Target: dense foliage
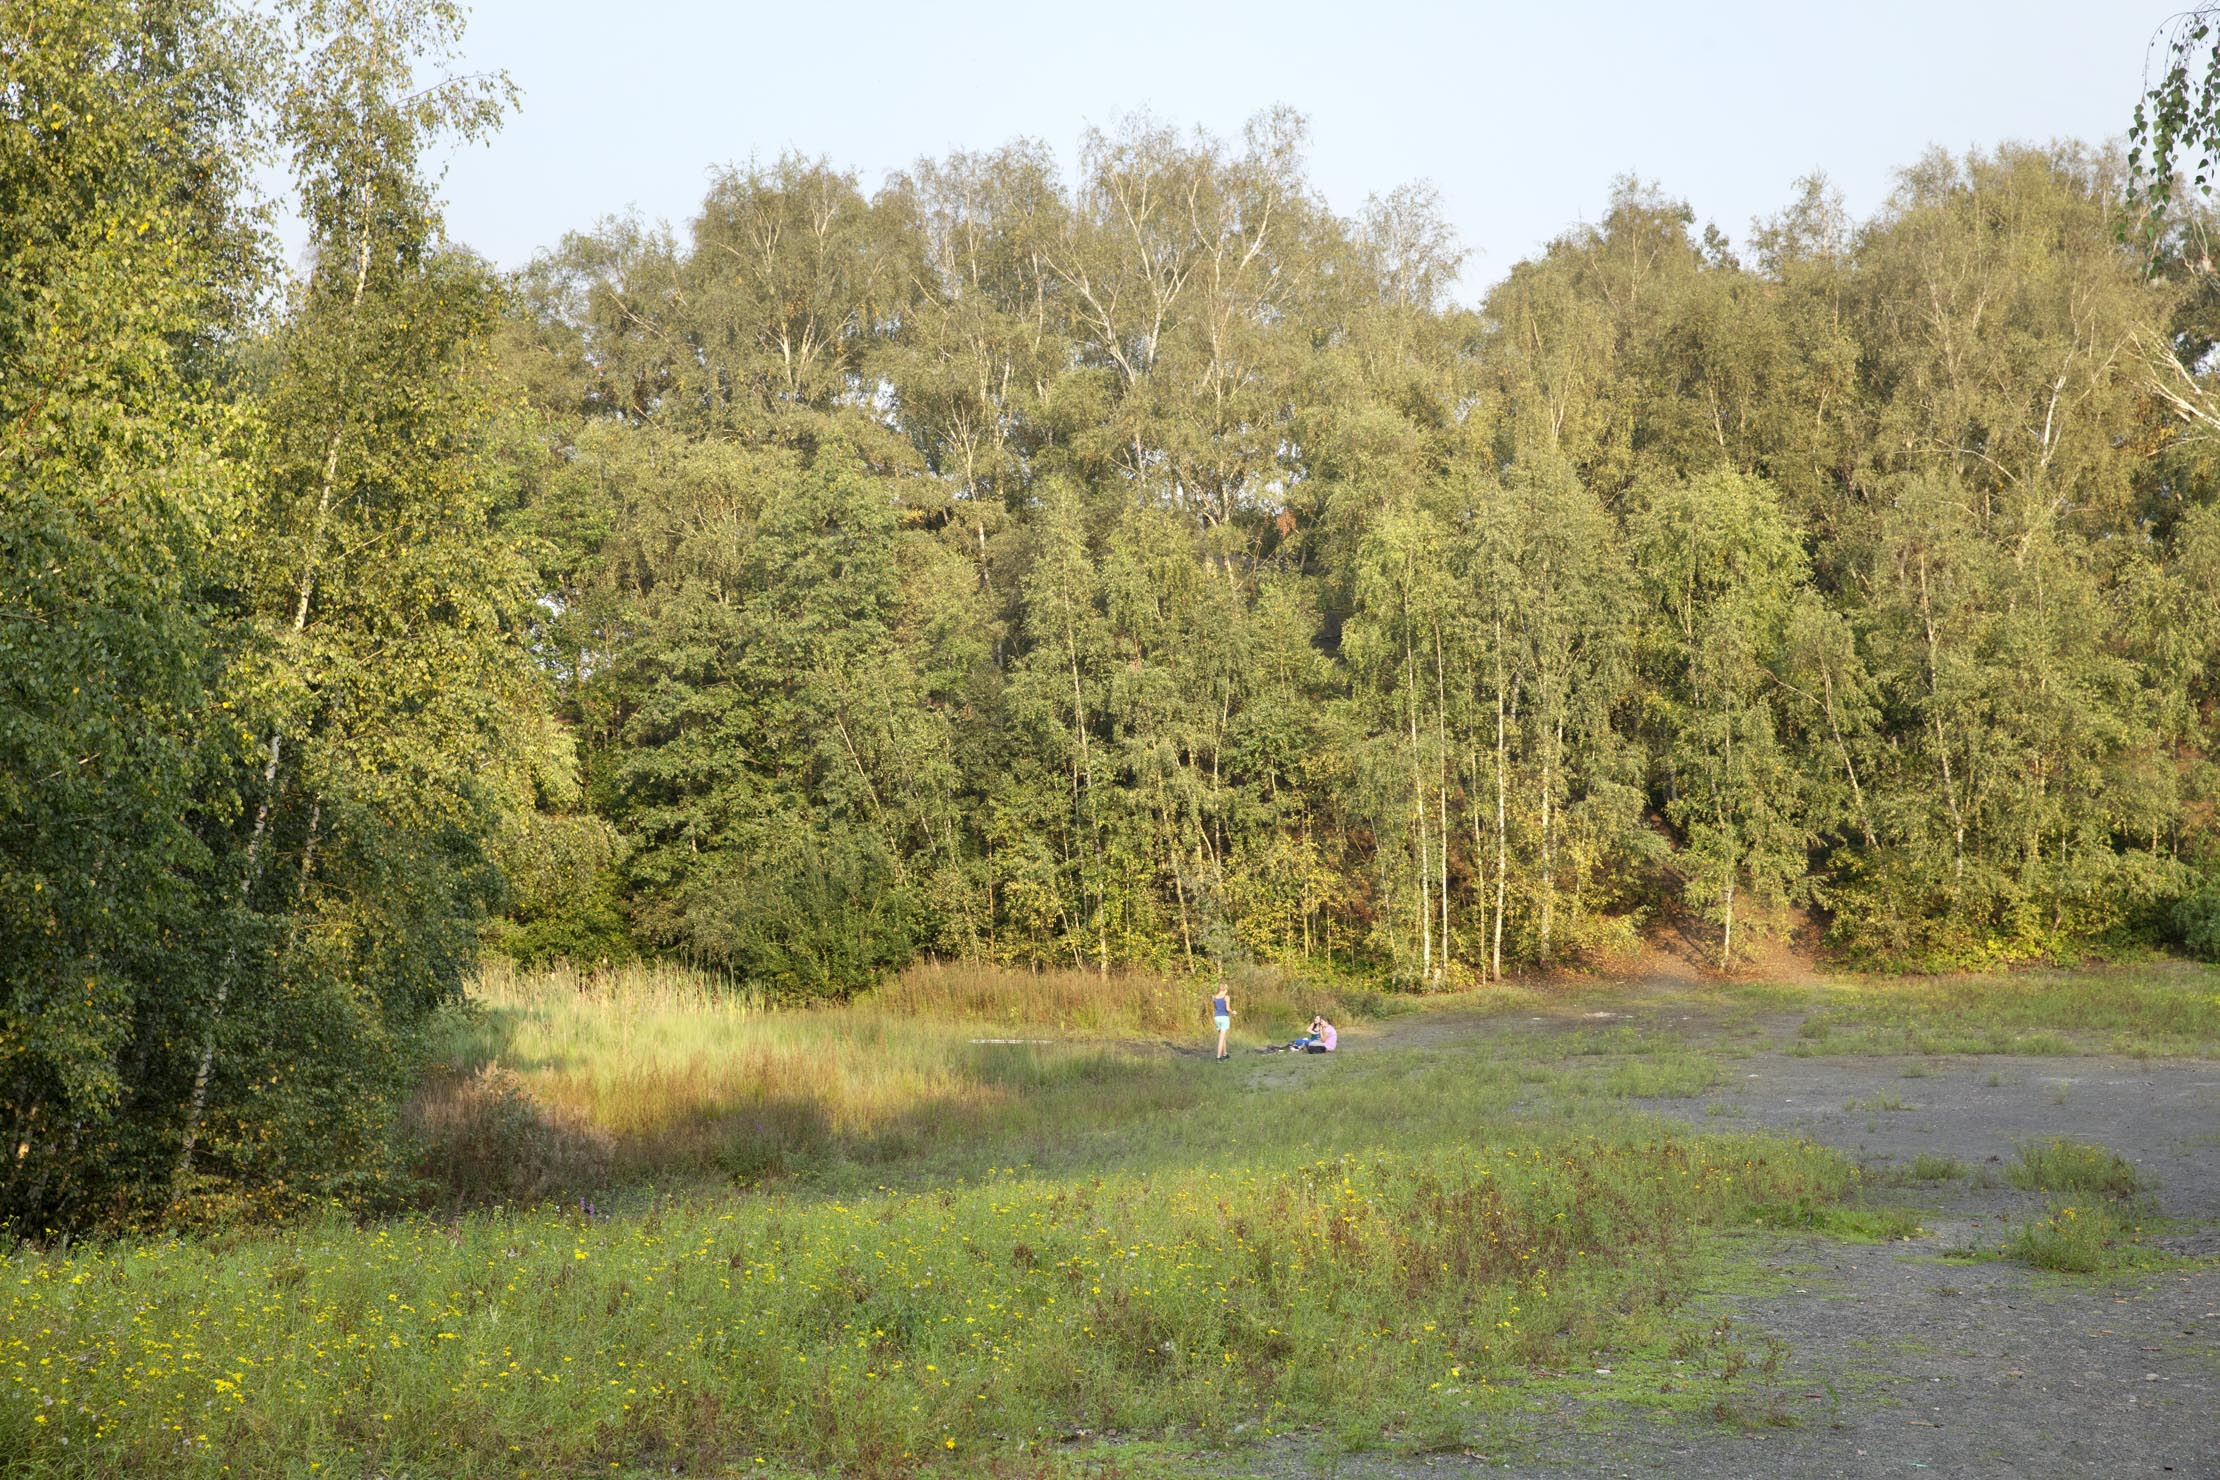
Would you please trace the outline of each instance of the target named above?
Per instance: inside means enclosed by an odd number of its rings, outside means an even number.
[[[546,548],[544,652],[588,764],[583,802],[537,823],[540,878],[508,930],[520,955],[677,951],[798,993],[849,990],[917,951],[1033,963],[1364,962],[1424,984],[1591,956],[1669,912],[1705,931],[1723,963],[1806,906],[1843,949],[1900,962],[1985,963],[2198,930],[2196,872],[2211,862],[2220,520],[2211,503],[2208,286],[2171,245],[2155,271],[2121,243],[2122,173],[2114,157],[2066,146],[1920,161],[1874,220],[1855,226],[1815,180],[1737,256],[1676,201],[1623,184],[1602,218],[1515,267],[1475,313],[1443,300],[1459,257],[1424,192],[1406,190],[1337,218],[1302,175],[1299,122],[1269,116],[1237,147],[1140,123],[1092,139],[1075,183],[1032,145],[926,163],[868,196],[852,176],[795,158],[722,176],[684,239],[622,221],[569,240],[533,268],[509,351],[542,416],[517,526]]]
[[[411,1080],[413,1028],[458,986],[500,882],[486,852],[500,822],[530,803],[516,720],[545,708],[521,640],[530,568],[492,528],[490,325],[497,298],[484,272],[443,246],[416,160],[430,137],[490,122],[490,99],[471,89],[415,86],[413,59],[454,36],[454,16],[439,5],[301,4],[291,42],[209,0],[44,0],[0,13],[0,687],[0,1223],[18,1233],[227,1211],[282,1212],[326,1197],[375,1198],[395,1180],[392,1112]],[[243,178],[265,126],[292,158],[311,232],[310,266],[281,301],[269,298],[263,234]]]

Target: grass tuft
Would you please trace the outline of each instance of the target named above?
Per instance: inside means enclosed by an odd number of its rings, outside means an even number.
[[[2088,1274],[2136,1268],[2153,1262],[2156,1253],[2139,1243],[2140,1228],[2127,1222],[2114,1208],[2101,1203],[2060,1203],[2054,1203],[2046,1217],[2016,1227],[2005,1239],[2000,1250],[2003,1256],[2042,1270],[2071,1274]]]
[[[2107,1197],[2126,1202],[2149,1190],[2152,1183],[2130,1162],[2108,1148],[2062,1138],[2022,1144],[2006,1170],[2006,1180],[2014,1187],[2029,1191],[2075,1194],[2085,1198]]]
[[[1211,981],[1130,970],[1099,972],[1073,969],[1024,971],[962,963],[920,962],[866,996],[862,1005],[914,1021],[1021,1028],[1093,1037],[1195,1037],[1206,1027]],[[1229,975],[1239,1030],[1253,1038],[1285,1037],[1321,1011],[1339,1023],[1380,1018],[1408,1006],[1406,999],[1342,981],[1303,981],[1274,970],[1244,969]]]

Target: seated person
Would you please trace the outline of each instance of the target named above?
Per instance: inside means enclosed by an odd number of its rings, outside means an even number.
[[[1286,1046],[1290,1052],[1326,1053],[1336,1051],[1338,1035],[1334,1025],[1321,1014],[1311,1020],[1308,1031]]]

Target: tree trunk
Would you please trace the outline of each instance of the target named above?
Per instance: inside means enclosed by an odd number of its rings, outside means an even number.
[[[1447,807],[1449,752],[1446,731],[1446,689],[1441,635],[1438,620],[1434,625],[1435,664],[1437,685],[1437,833],[1439,844],[1439,929],[1441,949],[1440,975],[1446,977],[1452,966],[1449,887],[1449,825]]]
[[[1412,797],[1413,805],[1415,868],[1419,891],[1418,921],[1420,925],[1421,973],[1424,979],[1432,978],[1432,914],[1429,880],[1430,857],[1427,845],[1423,771],[1418,746],[1418,713],[1414,655],[1406,626],[1406,687],[1409,744],[1413,787]]]
[[[1942,725],[1939,701],[1939,644],[1932,615],[1925,557],[1922,553],[1918,568],[1921,611],[1926,641],[1930,683],[1929,713],[1936,739],[1945,798],[1953,820],[1954,852],[1954,878],[1962,880],[1964,863],[1965,822],[1961,811],[1951,765],[1948,744]]]
[[[1869,849],[1878,848],[1877,839],[1871,824],[1867,807],[1854,765],[1839,726],[1832,688],[1831,672],[1822,666],[1822,676],[1827,716],[1836,746],[1845,768],[1857,807],[1862,836]]]
[[[1076,654],[1076,636],[1067,617],[1067,655],[1074,695],[1074,728],[1077,750],[1075,778],[1076,799],[1083,802],[1090,839],[1094,845],[1096,857],[1100,857],[1100,831],[1091,776],[1091,753],[1086,729],[1082,681]],[[1106,976],[1109,968],[1109,948],[1107,930],[1107,904],[1105,891],[1098,886],[1093,892],[1098,940],[1098,965],[1100,974]],[[1083,881],[1082,896],[1088,892]]]
[[[1730,868],[1725,887],[1723,917],[1723,937],[1721,967],[1723,972],[1731,969],[1732,932],[1735,896],[1735,874]]]
[[[235,943],[227,952],[202,1040],[172,1183],[180,1188],[188,1177],[214,1069],[218,1032],[236,981],[238,950]],[[315,518],[312,523],[308,551],[298,585],[292,630],[296,635],[305,630],[334,496],[344,424],[335,426],[327,441]],[[244,914],[260,876],[261,859],[270,819],[282,749],[282,732],[273,727],[267,742],[268,757],[263,772],[263,790],[249,838],[239,896]],[[357,270],[350,303],[350,315],[358,313],[366,291],[371,252],[367,202],[357,257]]]
[[[1468,730],[1466,739],[1469,781],[1468,798],[1471,809],[1472,863],[1474,876],[1473,897],[1477,912],[1476,939],[1480,974],[1483,980],[1488,979],[1487,956],[1490,915],[1484,827],[1480,781],[1480,767],[1477,750],[1477,735]]]
[[[1541,895],[1538,957],[1542,965],[1548,966],[1551,956],[1555,887],[1553,789],[1558,748],[1561,744],[1561,720],[1553,732],[1553,743],[1544,751],[1540,792],[1540,842],[1541,850],[1540,881]]]
[[[1507,899],[1507,745],[1505,717],[1506,699],[1501,649],[1502,627],[1499,614],[1495,623],[1496,655],[1496,903],[1492,949],[1492,978],[1499,983],[1502,977],[1502,951],[1504,918]]]

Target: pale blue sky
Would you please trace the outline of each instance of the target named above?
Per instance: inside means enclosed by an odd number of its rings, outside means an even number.
[[[1929,147],[2121,135],[2141,86],[2150,32],[2183,0],[2029,0],[1971,3],[1460,5],[1391,0],[1349,5],[1131,3],[1077,7],[1000,3],[795,5],[479,0],[466,46],[470,65],[507,68],[524,93],[522,110],[491,145],[456,155],[445,183],[451,233],[506,267],[605,215],[630,209],[684,228],[715,165],[794,149],[858,171],[867,187],[920,156],[1038,137],[1072,162],[1083,130],[1143,107],[1162,120],[1235,136],[1246,117],[1282,101],[1310,116],[1312,179],[1344,213],[1407,179],[1431,180],[1472,255],[1463,288],[1471,297],[1568,225],[1598,216],[1613,177],[1630,172],[1655,181],[1740,241],[1751,219],[1785,204],[1797,176],[1823,168],[1861,218],[1885,199],[1894,172]]]

